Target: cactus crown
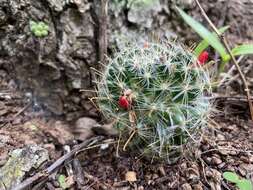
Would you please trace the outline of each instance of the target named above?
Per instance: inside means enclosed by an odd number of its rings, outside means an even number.
[[[205,125],[210,105],[204,94],[211,89],[209,74],[197,63],[197,59],[187,50],[177,44],[161,42],[163,43],[150,43],[141,47],[134,43],[127,44],[126,48],[117,53],[107,66],[98,83],[98,104],[100,109],[108,119],[115,119],[115,127],[120,130],[125,138],[129,138],[131,132],[135,131],[130,141],[129,146],[139,148],[137,149],[149,156],[164,157],[171,157],[177,148],[186,143],[189,137],[194,137],[196,130]],[[125,101],[129,104],[124,104],[120,101]]]

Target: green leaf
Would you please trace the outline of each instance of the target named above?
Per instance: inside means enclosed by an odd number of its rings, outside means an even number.
[[[227,180],[231,182],[236,183],[240,180],[239,179],[238,175],[233,172],[224,172],[223,175],[223,177]]]
[[[218,37],[214,35],[200,23],[197,21],[192,17],[188,15],[181,9],[177,7],[176,7],[179,13],[188,25],[192,27],[195,31],[196,32],[205,40],[217,51],[220,53],[221,57],[223,57],[226,55],[226,51],[224,47],[221,43]]]
[[[253,44],[244,44],[239,46],[238,46],[233,49],[232,50],[233,55],[238,56],[238,55],[253,54]]]
[[[198,57],[209,45],[208,41],[204,40],[202,40],[195,49],[194,51],[196,56]],[[220,33],[224,33],[229,27],[230,26],[225,26],[219,29],[219,31]],[[217,34],[213,32],[212,35],[217,37]]]
[[[67,189],[68,187],[68,185],[66,183],[66,179],[65,175],[61,175],[63,174],[59,175],[58,180],[59,184],[62,189]]]
[[[243,180],[238,181],[236,185],[240,190],[252,190],[253,189],[251,181],[246,179],[241,179]]]

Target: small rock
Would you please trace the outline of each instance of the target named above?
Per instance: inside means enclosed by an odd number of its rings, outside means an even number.
[[[197,184],[193,185],[193,190],[203,190],[202,186],[200,184]]]
[[[182,185],[181,188],[183,190],[192,190],[192,188],[190,184],[186,183]]]
[[[136,172],[132,171],[128,171],[125,175],[125,180],[131,182],[133,182],[137,181]]]
[[[221,159],[216,157],[212,157],[211,163],[215,165],[218,165],[222,163],[222,160]]]
[[[30,145],[28,146],[27,146],[22,149],[17,149],[11,152],[10,157],[6,163],[1,169],[0,167],[0,179],[2,183],[0,183],[0,189],[11,189],[21,183],[27,172],[34,168],[36,169],[37,168],[43,163],[49,159],[49,156],[47,150],[40,147],[36,145]]]
[[[217,138],[219,141],[224,141],[226,139],[224,135],[220,134],[219,135],[218,133]]]
[[[78,140],[82,140],[82,141],[90,137],[94,134],[92,130],[92,128],[93,128],[98,125],[97,121],[96,121],[93,119],[87,117],[83,117],[79,119],[78,119],[75,124],[74,133],[76,139]]]
[[[217,166],[219,167],[217,168],[221,169],[225,167],[226,163],[223,162]]]
[[[239,154],[237,152],[232,150],[232,151],[229,152],[229,154],[235,156]]]

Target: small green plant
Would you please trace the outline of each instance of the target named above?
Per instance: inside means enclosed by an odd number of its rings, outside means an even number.
[[[101,111],[107,119],[114,120],[115,126],[121,133],[126,142],[124,146],[128,145],[148,157],[157,158],[164,158],[170,161],[178,154],[178,150],[187,142],[189,138],[194,139],[199,128],[206,125],[208,115],[211,107],[209,101],[205,98],[205,93],[210,91],[210,79],[208,74],[201,65],[194,55],[189,51],[177,44],[160,42],[162,43],[151,43],[147,44],[143,47],[135,43],[128,43],[126,47],[116,54],[114,59],[110,60],[104,71],[100,76],[101,80],[98,81],[98,104]]]
[[[67,179],[65,175],[62,174],[58,176],[58,182],[62,190],[63,189],[64,190],[69,188],[69,186],[66,181]]]
[[[233,172],[224,172],[223,175],[224,178],[228,181],[235,184],[240,190],[253,190],[252,182],[249,180],[241,178],[236,174]]]
[[[194,50],[196,56],[197,56],[205,49],[210,45],[211,46],[220,54],[222,61],[219,67],[219,73],[224,71],[225,66],[231,59],[230,55],[227,52],[225,48],[218,37],[217,34],[211,33],[207,28],[197,21],[192,17],[187,14],[181,9],[177,7],[177,9],[179,13],[186,23],[202,38],[203,38],[203,41],[196,47],[195,52]],[[249,54],[253,54],[253,44],[242,44],[244,45],[239,45],[232,49],[232,55],[237,56]],[[229,27],[227,26],[220,29],[221,34],[222,33],[226,31]]]
[[[47,24],[43,22],[38,22],[30,21],[30,29],[33,34],[37,37],[45,37],[47,36],[49,32],[49,28]]]

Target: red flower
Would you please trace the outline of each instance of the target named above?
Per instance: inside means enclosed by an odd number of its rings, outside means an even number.
[[[200,65],[204,65],[207,61],[209,57],[209,55],[207,51],[203,51],[199,56],[198,58],[198,62]]]
[[[128,109],[130,105],[129,101],[128,101],[126,96],[121,96],[119,99],[118,104],[119,102],[119,106],[125,109]]]

